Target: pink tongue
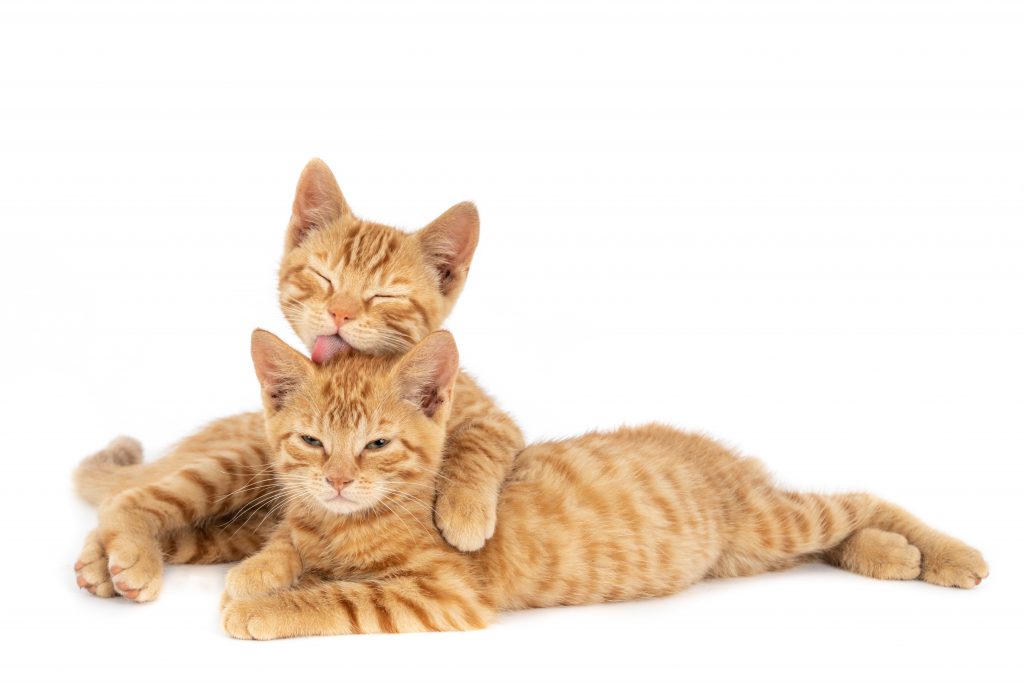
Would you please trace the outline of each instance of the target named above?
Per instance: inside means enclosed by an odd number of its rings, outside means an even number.
[[[317,363],[325,363],[349,347],[349,346],[339,335],[333,335],[329,336],[317,336],[312,353],[312,360]]]

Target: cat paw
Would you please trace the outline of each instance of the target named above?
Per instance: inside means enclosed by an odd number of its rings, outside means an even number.
[[[226,633],[233,638],[247,640],[266,640],[283,637],[273,629],[274,618],[268,613],[267,607],[257,599],[246,599],[236,600],[228,599],[222,608],[221,617],[221,623]]]
[[[923,558],[922,580],[941,586],[965,588],[973,588],[989,575],[988,566],[980,552],[956,540],[951,539],[937,543],[926,551]]]
[[[261,561],[256,558],[242,562],[227,572],[225,583],[225,599],[249,598],[269,594],[288,587],[292,584],[292,578],[287,567]]]
[[[837,549],[839,566],[858,574],[884,580],[909,580],[918,578],[921,573],[921,551],[914,545],[910,544],[906,537],[900,534],[873,528],[867,528],[854,533]]]
[[[463,552],[470,552],[478,550],[484,546],[485,542],[493,536],[496,526],[496,513],[497,501],[496,496],[488,496],[473,492],[440,494],[436,500],[434,518],[436,526],[448,544]]]
[[[114,533],[107,537],[104,545],[107,556],[107,566],[114,589],[119,594],[138,603],[153,601],[158,596],[162,585],[163,560],[160,547],[155,540],[147,538],[139,541]]]
[[[253,616],[253,612],[245,603],[249,600],[234,600],[225,592],[222,598],[221,609],[221,625],[225,632],[233,638],[251,640],[253,638],[248,629],[249,619]]]
[[[77,585],[95,596],[105,598],[117,596],[108,570],[107,557],[102,545],[99,541],[97,532],[93,531],[87,537],[83,548],[74,566]]]

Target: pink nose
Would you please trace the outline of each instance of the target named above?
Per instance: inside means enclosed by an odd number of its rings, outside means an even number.
[[[352,479],[343,475],[327,475],[325,478],[329,485],[333,488],[340,494],[343,489],[349,484],[351,483]]]
[[[353,319],[354,315],[349,309],[338,307],[332,307],[329,311],[333,317],[334,321],[338,328],[342,327],[347,322]]]

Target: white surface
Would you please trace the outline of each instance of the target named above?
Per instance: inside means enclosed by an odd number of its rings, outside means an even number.
[[[233,680],[458,681],[1008,680],[1020,676],[1022,425],[1024,366],[1024,5],[1013,0],[877,0],[455,3],[49,2],[34,0],[0,7],[0,217],[3,290],[3,545],[0,677],[5,680],[202,681],[221,671]],[[148,606],[98,600],[75,588],[71,566],[94,516],[70,494],[69,474],[76,461],[120,432],[136,435],[155,453],[205,421],[258,404],[247,349],[250,329],[259,324],[293,339],[275,305],[275,269],[297,173],[313,154],[328,160],[357,213],[415,228],[464,198],[478,201],[483,219],[482,242],[467,290],[451,322],[467,366],[516,415],[532,439],[657,418],[710,432],[765,460],[788,483],[824,490],[870,488],[984,550],[993,576],[974,592],[869,580],[822,567],[703,585],[671,598],[643,603],[512,613],[486,631],[471,634],[310,639],[262,644],[231,641],[220,632],[216,613],[224,568],[172,568],[161,600]]]

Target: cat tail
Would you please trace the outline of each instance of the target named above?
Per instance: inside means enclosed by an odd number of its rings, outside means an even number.
[[[120,436],[111,441],[107,446],[98,452],[83,459],[73,473],[73,481],[76,492],[85,500],[93,505],[97,505],[108,496],[133,484],[142,462],[142,446],[136,439],[126,436]]]

